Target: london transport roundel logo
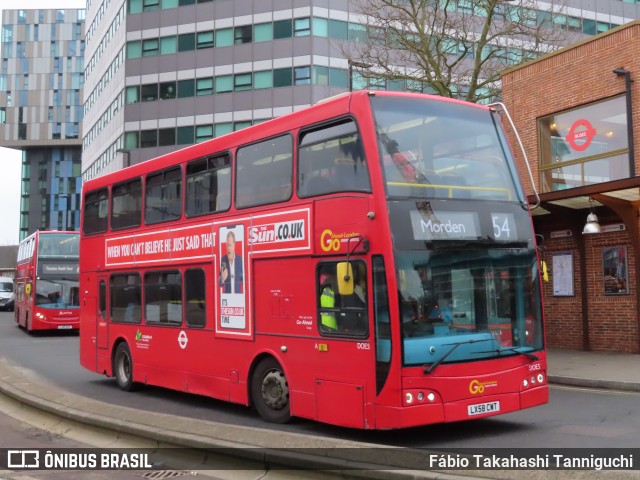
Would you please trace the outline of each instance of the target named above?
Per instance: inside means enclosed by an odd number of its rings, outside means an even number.
[[[596,134],[596,130],[592,126],[588,120],[584,119],[580,119],[572,124],[565,139],[574,150],[580,152],[586,150],[590,145],[593,139]]]
[[[181,349],[185,349],[188,343],[188,339],[187,335],[185,331],[180,331],[179,335],[178,336],[178,342]]]

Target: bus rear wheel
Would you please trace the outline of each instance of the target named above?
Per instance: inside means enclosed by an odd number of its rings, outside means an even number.
[[[116,349],[113,361],[113,370],[116,381],[119,388],[125,391],[130,391],[134,389],[133,374],[133,367],[132,360],[129,348],[125,342],[119,344]]]
[[[288,383],[283,370],[279,363],[273,358],[267,358],[260,362],[254,372],[251,383],[251,395],[253,403],[260,416],[266,420],[273,423],[285,423],[290,420],[291,416],[290,412],[289,393]]]

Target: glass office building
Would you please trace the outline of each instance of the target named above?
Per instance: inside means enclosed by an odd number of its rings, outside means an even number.
[[[74,230],[79,229],[79,215],[81,184],[81,155],[83,104],[85,30],[85,9],[40,9],[36,10],[4,10],[2,15],[0,89],[0,146],[22,150],[22,176],[20,214],[20,240],[38,229]]]

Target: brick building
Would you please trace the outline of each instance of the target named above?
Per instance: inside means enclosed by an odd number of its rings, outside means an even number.
[[[544,286],[548,346],[601,351],[640,352],[640,287],[640,234],[638,217],[640,204],[640,153],[640,84],[633,78],[640,78],[640,23],[636,20],[503,73],[503,99],[512,116],[530,162],[541,204],[533,211],[536,234],[543,236],[542,251],[549,270],[549,280]],[[601,233],[585,234],[583,230],[589,212],[596,213],[601,229]],[[537,200],[529,181],[524,182],[531,204]],[[528,178],[521,154],[515,153],[524,178]]]

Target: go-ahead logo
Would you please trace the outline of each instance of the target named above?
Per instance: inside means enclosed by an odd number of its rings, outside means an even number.
[[[496,387],[498,383],[497,381],[480,382],[479,380],[472,380],[469,385],[469,390],[471,394],[481,394],[485,392],[485,388]]]
[[[336,234],[330,229],[325,229],[322,233],[320,239],[320,245],[321,249],[325,252],[329,252],[331,251],[336,252],[340,250],[342,240],[347,240],[351,238],[360,236],[360,234],[355,232],[342,233]]]

